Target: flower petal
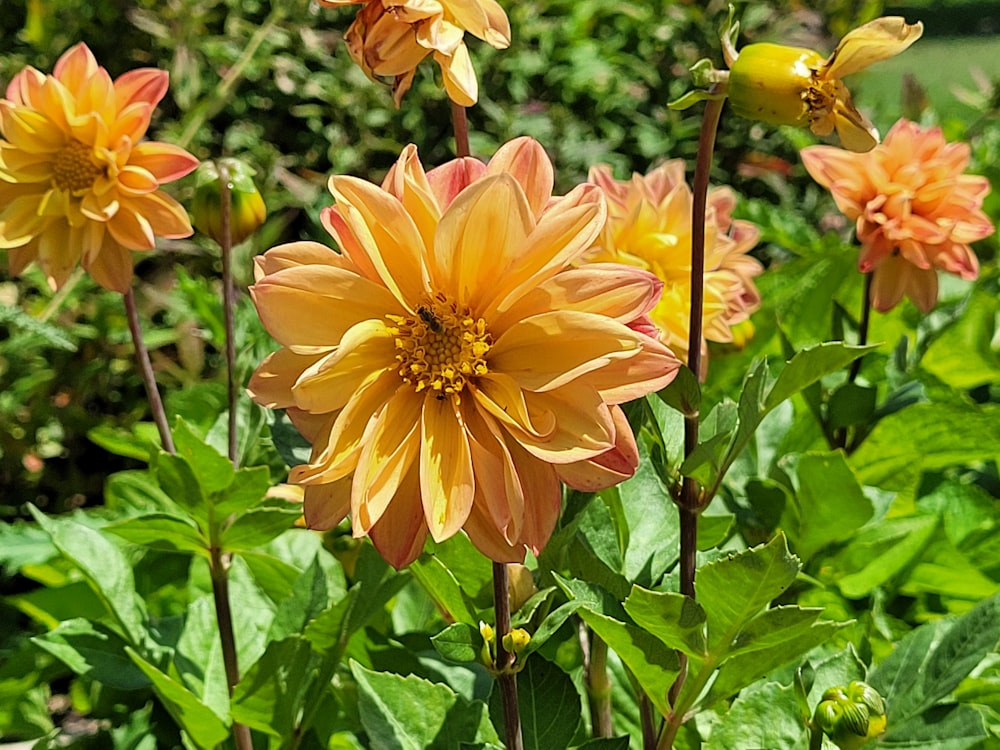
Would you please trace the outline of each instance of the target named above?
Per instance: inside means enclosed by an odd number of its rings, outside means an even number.
[[[295,405],[295,399],[292,393],[293,386],[305,370],[325,355],[320,354],[304,355],[297,354],[286,348],[282,348],[267,356],[254,372],[247,387],[248,394],[257,403],[266,408],[275,409],[286,409]]]
[[[182,148],[170,144],[159,142],[144,141],[137,144],[132,148],[129,161],[130,164],[144,169],[153,174],[158,182],[162,184],[174,181],[190,173],[198,166],[199,160]]]
[[[311,529],[326,530],[336,527],[350,512],[351,479],[347,477],[327,484],[309,485],[304,488],[303,505],[303,511],[307,527]]]
[[[892,57],[904,51],[922,35],[923,23],[907,24],[904,18],[894,16],[879,18],[849,32],[843,37],[835,50],[826,61],[821,72],[824,77],[832,79],[842,78],[864,69],[875,63]]]
[[[551,161],[541,145],[535,139],[526,136],[517,138],[502,145],[488,162],[486,174],[494,174],[507,173],[513,176],[521,186],[534,216],[539,217],[551,199],[554,182],[554,175]]]
[[[611,411],[615,427],[615,447],[589,460],[555,466],[558,478],[571,487],[584,492],[596,492],[615,485],[633,476],[639,464],[639,453],[632,430],[620,406],[614,406]]]
[[[368,532],[373,543],[381,556],[391,565],[397,569],[407,566],[417,558],[423,549],[428,532],[420,498],[419,473],[415,463],[403,478],[395,495],[386,511]]]
[[[453,399],[439,399],[426,397],[424,401],[421,422],[420,487],[425,517],[431,536],[439,542],[455,534],[465,522],[472,506],[475,484],[470,447],[462,416]]]

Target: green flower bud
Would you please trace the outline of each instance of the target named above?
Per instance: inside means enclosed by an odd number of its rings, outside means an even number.
[[[521,628],[515,628],[505,635],[502,640],[504,649],[509,653],[518,654],[528,645],[531,639],[527,631]]]
[[[825,691],[814,715],[814,722],[824,732],[843,750],[856,750],[864,745],[869,740],[882,734],[886,727],[886,705],[881,695],[865,682],[853,681],[846,687],[835,687]]]
[[[803,48],[764,43],[749,45],[741,49],[730,70],[728,97],[734,112],[742,117],[780,125],[807,126],[810,122],[807,94],[814,85],[815,72],[824,64],[824,58],[814,51]]]
[[[230,240],[233,245],[238,244],[251,235],[266,219],[266,206],[252,179],[253,170],[241,161],[228,158],[222,160],[203,162],[196,172],[196,189],[191,211],[194,227],[222,245],[222,194],[220,172],[227,175],[230,194]]]

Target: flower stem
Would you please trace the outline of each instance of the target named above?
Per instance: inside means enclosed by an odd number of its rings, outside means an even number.
[[[607,662],[608,648],[607,643],[596,634],[591,632],[587,626],[581,622],[579,628],[579,634],[583,655],[584,682],[590,710],[592,727],[592,738],[607,738],[613,735],[611,696],[611,685],[607,672]]]
[[[170,431],[164,406],[157,387],[148,350],[144,343],[133,290],[130,286],[123,296],[129,328],[134,347],[136,359],[145,388],[151,411],[159,433],[163,449],[171,453],[175,453],[175,448]]]
[[[231,194],[228,170],[223,162],[218,162],[218,168],[220,184],[220,209],[223,300],[228,410],[228,455],[234,467],[238,467],[237,404],[234,317],[235,295],[232,266],[231,203]]]
[[[239,673],[228,586],[228,573],[230,562],[229,556],[222,553],[219,547],[213,544],[210,550],[210,571],[217,623],[219,629],[225,673],[230,697],[239,681]],[[249,728],[245,725],[234,722],[233,733],[237,750],[252,750],[253,746]]]
[[[459,157],[466,157],[471,155],[469,136],[468,122],[466,108],[451,101],[452,118],[455,135],[456,149],[456,155]]]
[[[496,667],[498,674],[497,678],[500,690],[503,709],[507,750],[523,750],[523,744],[519,711],[516,681],[516,675],[511,668],[514,660],[514,654],[507,652],[503,645],[503,637],[511,631],[511,618],[508,585],[508,570],[506,564],[493,562],[493,584],[496,624]]]
[[[863,346],[867,344],[871,313],[871,292],[873,280],[873,272],[868,272],[865,276],[862,313],[859,325],[857,346]],[[861,368],[863,356],[853,361],[850,369],[848,377],[849,382],[854,382],[859,374]]]
[[[85,272],[81,266],[76,266],[68,278],[51,299],[38,317],[39,322],[46,322],[57,312],[67,298],[73,291],[83,277]]]
[[[697,376],[701,375],[702,361],[705,249],[705,227],[708,185],[716,135],[724,100],[709,99],[706,104],[699,140],[693,188],[690,310],[688,352],[688,367]],[[696,561],[698,516],[710,498],[702,498],[697,481],[690,477],[684,477],[679,500],[680,528],[680,593],[693,597]],[[685,416],[684,449],[685,458],[691,455],[697,447],[700,415],[696,412]]]

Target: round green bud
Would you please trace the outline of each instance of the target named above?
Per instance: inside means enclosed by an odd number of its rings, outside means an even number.
[[[226,174],[230,195],[230,242],[234,245],[246,239],[264,222],[267,213],[265,204],[252,179],[253,171],[249,166],[235,159],[228,158],[215,161],[203,162],[196,172],[196,186],[191,213],[194,225],[199,231],[215,240],[219,245],[223,242],[222,219],[222,174]]]

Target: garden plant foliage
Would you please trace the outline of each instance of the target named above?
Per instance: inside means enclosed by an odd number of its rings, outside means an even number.
[[[694,169],[703,114],[716,104],[698,73],[701,58],[724,70],[726,4],[539,0],[505,3],[511,47],[466,35],[480,95],[467,112],[471,151],[491,168],[456,167],[452,109],[437,66],[421,62],[398,110],[388,85],[369,80],[347,52],[357,4],[234,0],[3,2],[0,82],[5,88],[28,65],[47,73],[80,41],[114,79],[140,67],[169,71],[170,88],[152,116],[148,138],[187,150],[201,161],[237,157],[161,188],[193,213],[195,236],[157,239],[155,252],[135,254],[135,277],[125,298],[78,269],[54,290],[37,264],[0,281],[0,736],[45,748],[184,749],[513,748],[776,750],[871,747],[986,750],[1000,746],[1000,275],[995,234],[1000,200],[979,187],[997,183],[1000,146],[995,90],[975,123],[934,107],[913,81],[898,113],[864,95],[878,67],[850,80],[853,100],[885,134],[902,113],[919,138],[941,138],[966,185],[962,215],[883,259],[867,244],[864,262],[927,263],[883,312],[871,309],[853,220],[843,179],[826,191],[808,154],[818,140],[805,123],[750,122],[723,108],[710,178],[733,189],[709,194],[708,244],[733,240],[706,276],[706,319],[723,321],[686,349],[706,354],[697,374],[644,338],[653,324],[687,333],[647,292],[689,305],[690,256],[666,270],[604,229],[605,214],[691,250],[691,187],[665,197],[639,178],[670,159]],[[507,354],[505,375],[527,385],[486,418],[461,376],[421,379],[418,421],[358,431],[356,452],[373,451],[368,484],[321,451],[343,437],[334,420],[382,371],[345,385],[329,374],[354,338],[313,345],[309,318],[278,325],[288,299],[320,311],[331,292],[295,297],[301,268],[340,284],[380,273],[366,306],[421,277],[364,265],[394,240],[403,204],[421,241],[471,224],[454,248],[514,246],[512,223],[492,236],[473,221],[496,216],[481,196],[505,198],[526,227],[581,244],[577,257],[546,276],[536,268],[481,321],[461,306],[472,283],[455,270],[454,297],[415,300],[408,314],[384,313],[385,336],[431,338],[453,323],[507,330],[475,341],[493,376],[518,304],[539,330],[565,310],[531,308],[538,290],[601,300],[575,315],[619,346],[550,371]],[[428,473],[449,460],[399,455],[436,445],[429,410],[451,407],[472,439],[468,475],[518,496],[529,517],[515,533],[516,502],[465,522],[427,523]],[[827,1],[808,12],[776,13],[785,3],[740,3],[738,44],[775,41],[826,51],[881,14],[880,3]],[[167,417],[165,437],[135,361],[128,299],[135,303]],[[534,424],[574,416],[573,461],[513,423],[519,402]],[[575,288],[591,260],[633,263],[597,294],[597,272]],[[603,339],[563,340],[552,323],[551,348],[569,357]],[[557,488],[558,509],[532,510],[535,487]],[[237,246],[230,249],[217,213],[230,200]],[[680,111],[667,105],[700,86],[706,102]],[[583,389],[579,383],[602,367],[623,380]],[[965,238],[956,226],[981,209],[980,233]],[[899,174],[945,168],[914,156]],[[454,195],[433,178],[433,168],[453,169]],[[397,453],[361,447],[401,434]],[[424,277],[452,267],[429,252]],[[639,195],[664,213],[651,218],[634,209]],[[978,261],[951,262],[969,242]],[[215,195],[220,165],[232,188]],[[0,155],[0,181],[16,172]],[[480,287],[504,289],[503,273]],[[413,463],[420,479],[398,479]]]

